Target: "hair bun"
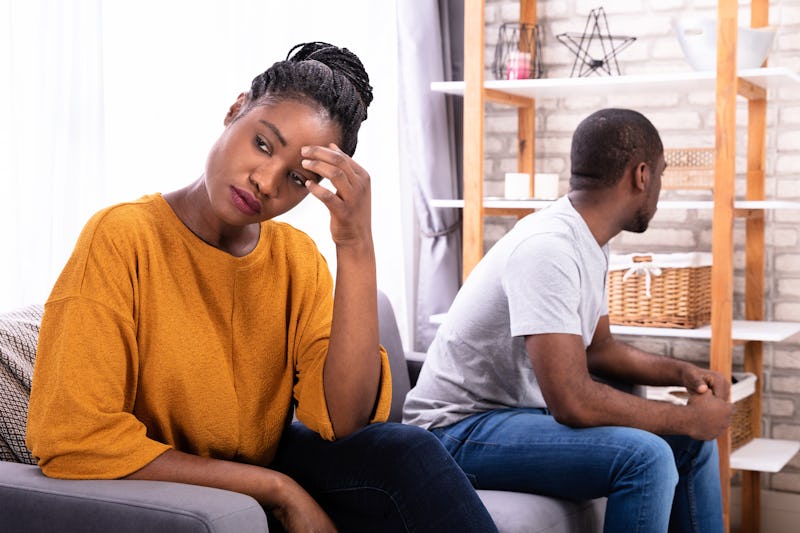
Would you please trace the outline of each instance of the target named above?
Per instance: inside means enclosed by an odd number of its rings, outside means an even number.
[[[372,87],[369,83],[369,77],[360,59],[353,53],[346,48],[341,48],[325,42],[315,41],[316,42],[301,43],[294,46],[287,55],[287,61],[296,62],[311,60],[315,60],[327,66],[332,70],[340,73],[347,78],[359,94],[366,110],[373,98]]]

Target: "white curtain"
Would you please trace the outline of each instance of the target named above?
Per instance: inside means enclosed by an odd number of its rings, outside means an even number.
[[[100,1],[56,1],[3,0],[0,16],[0,112],[0,175],[3,193],[0,197],[0,224],[4,231],[0,269],[0,292],[3,308],[43,300],[61,267],[88,212],[96,208],[105,196],[101,16]]]
[[[414,350],[425,351],[433,339],[437,326],[430,322],[431,315],[448,311],[458,290],[460,279],[460,212],[455,209],[441,209],[430,206],[433,199],[458,198],[457,154],[453,128],[448,118],[448,104],[445,95],[430,91],[431,82],[449,79],[450,48],[442,43],[450,40],[450,22],[463,23],[463,6],[451,6],[448,2],[437,0],[420,0],[416,2],[399,2],[398,7],[398,23],[401,45],[399,50],[401,77],[400,119],[401,123],[401,172],[412,185],[418,235],[416,274],[414,318]],[[458,21],[450,21],[452,15]]]
[[[376,96],[362,129],[355,159],[372,174],[374,230],[378,260],[379,284],[390,296],[404,332],[411,261],[404,251],[404,228],[409,226],[412,215],[398,168],[398,82],[396,10],[395,1],[255,0],[141,0],[134,2],[91,0],[0,0],[0,176],[3,193],[0,197],[0,219],[5,235],[0,272],[0,311],[45,300],[87,219],[101,207],[157,191],[166,192],[187,184],[202,173],[208,149],[220,133],[225,113],[238,94],[248,89],[250,80],[276,60],[283,59],[292,44],[321,39],[352,49],[365,62]],[[334,270],[335,261],[327,211],[311,197],[285,218],[315,238]]]

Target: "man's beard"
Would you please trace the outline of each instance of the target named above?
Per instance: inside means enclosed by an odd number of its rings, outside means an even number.
[[[627,225],[623,229],[630,232],[637,233],[643,233],[647,230],[651,217],[649,217],[644,206],[637,211],[633,220]]]

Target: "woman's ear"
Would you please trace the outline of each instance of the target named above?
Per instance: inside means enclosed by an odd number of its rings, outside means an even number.
[[[247,99],[247,93],[240,93],[236,100],[230,107],[224,119],[224,125],[227,126],[238,116],[241,110],[242,110]]]

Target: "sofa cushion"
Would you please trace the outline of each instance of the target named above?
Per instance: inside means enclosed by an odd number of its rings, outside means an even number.
[[[583,501],[573,501],[532,494],[506,491],[478,490],[478,494],[492,517],[500,533],[553,533],[598,532],[603,530],[606,502],[606,498]]]
[[[25,444],[25,431],[37,341],[44,306],[37,304],[17,310],[0,314],[0,460],[36,464]]]

